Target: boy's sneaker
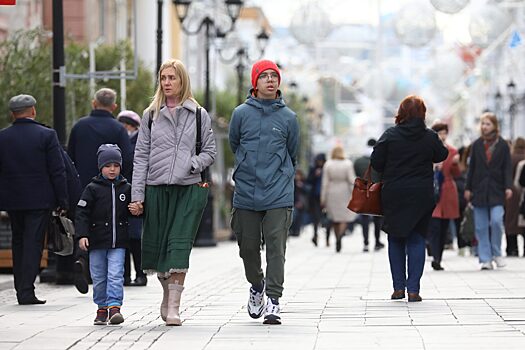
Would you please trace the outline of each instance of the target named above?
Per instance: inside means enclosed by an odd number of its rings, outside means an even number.
[[[489,262],[485,262],[481,264],[481,270],[493,270],[493,266],[491,261],[487,261]]]
[[[261,317],[263,313],[264,309],[264,300],[265,284],[265,280],[262,281],[263,287],[261,292],[256,290],[252,287],[250,287],[249,294],[249,300],[247,305],[247,309],[250,317],[256,319]]]
[[[504,267],[506,266],[506,262],[504,261],[503,257],[499,256],[495,257],[494,256],[494,261],[497,267],[500,268]]]
[[[94,321],[94,325],[105,325],[107,324],[108,316],[108,310],[104,308],[102,308],[97,310],[96,317]]]
[[[124,319],[121,313],[120,312],[120,307],[113,307],[109,308],[109,323],[114,325],[117,324],[124,322]]]
[[[281,324],[280,311],[280,306],[278,300],[273,298],[268,297],[266,305],[265,312],[264,320],[263,324]]]

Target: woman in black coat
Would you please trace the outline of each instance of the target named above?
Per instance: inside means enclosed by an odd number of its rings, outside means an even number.
[[[423,272],[425,260],[425,237],[435,204],[433,193],[433,163],[444,162],[449,152],[435,132],[427,128],[425,124],[426,107],[423,100],[416,96],[408,96],[401,102],[395,121],[395,126],[386,130],[375,146],[371,158],[371,164],[374,169],[382,174],[383,185],[382,190],[382,202],[384,218],[383,230],[388,234],[388,251],[394,290],[391,299],[403,299],[405,295],[405,288],[408,292],[408,301],[420,301],[420,279]],[[407,276],[407,256],[408,258],[408,279]]]
[[[493,270],[493,260],[498,268],[504,267],[505,263],[502,257],[501,246],[505,200],[512,198],[512,167],[510,151],[507,143],[499,134],[499,124],[496,116],[489,112],[483,114],[480,119],[480,124],[481,137],[472,143],[472,148],[464,196],[467,201],[471,201],[474,211],[475,234],[478,241],[478,255],[482,270]]]

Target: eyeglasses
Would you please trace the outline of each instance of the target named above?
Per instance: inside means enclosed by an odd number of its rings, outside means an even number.
[[[258,79],[260,80],[264,80],[269,81],[277,80],[279,76],[277,73],[273,72],[271,73],[262,73],[260,74]]]

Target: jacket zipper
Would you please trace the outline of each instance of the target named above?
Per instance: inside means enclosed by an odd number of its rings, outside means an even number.
[[[116,197],[115,190],[115,186],[113,182],[112,184],[112,223],[113,235],[112,248],[115,248],[116,244],[116,205],[115,201]]]
[[[168,113],[169,113],[171,117],[170,121],[175,128],[174,134],[175,136],[175,147],[176,149],[172,157],[172,161],[170,165],[170,172],[168,181],[168,185],[172,183],[172,182],[174,167],[178,152],[178,145],[179,145],[177,136],[178,122],[178,117],[175,121],[174,118],[170,111],[168,109]]]

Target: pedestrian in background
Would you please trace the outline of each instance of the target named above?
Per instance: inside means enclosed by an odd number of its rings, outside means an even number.
[[[125,321],[121,312],[123,299],[125,250],[128,246],[128,219],[130,215],[128,207],[130,200],[131,186],[121,174],[122,158],[120,148],[113,144],[104,144],[99,147],[97,154],[97,161],[100,172],[85,188],[77,205],[75,225],[76,234],[79,238],[79,246],[82,251],[89,252],[89,266],[93,284],[93,301],[98,306],[94,325],[119,324]],[[111,217],[107,217],[110,212]]]
[[[13,121],[12,125],[0,131],[0,209],[7,211],[10,219],[12,232],[12,254],[14,281],[17,300],[20,305],[37,304],[44,304],[46,300],[41,300],[36,297],[34,283],[39,272],[45,234],[52,210],[63,211],[68,208],[65,167],[56,131],[35,121],[36,115],[36,100],[31,95],[17,95],[10,99],[8,105]]]
[[[482,270],[493,270],[493,260],[498,268],[506,266],[501,253],[501,243],[503,228],[504,205],[506,200],[512,198],[512,167],[509,146],[499,134],[499,123],[494,113],[486,112],[480,118],[480,128],[481,136],[473,143],[467,177],[467,181],[465,193],[465,199],[471,202],[474,208],[474,214],[475,232],[478,243],[478,252]]]
[[[180,304],[186,275],[189,269],[189,258],[201,219],[208,197],[209,185],[201,174],[214,162],[216,152],[215,139],[211,125],[211,119],[206,110],[200,107],[193,97],[188,73],[182,62],[176,59],[169,59],[162,64],[158,73],[157,89],[151,103],[145,111],[141,123],[136,146],[133,171],[131,212],[135,215],[144,214],[144,220],[142,240],[142,268],[145,272],[156,273],[163,289],[163,297],[160,309],[161,316],[168,326],[180,326],[182,322],[180,316]],[[200,114],[200,154],[197,150],[197,119]]]
[[[374,250],[377,251],[385,247],[384,245],[380,240],[382,220],[382,216],[372,216],[363,214],[359,214],[357,220],[357,222],[362,226],[363,240],[364,245],[363,248],[364,253],[369,251],[369,232],[370,222],[372,221],[374,225],[374,233],[375,241]],[[373,138],[370,138],[367,142],[367,152],[363,155],[354,161],[354,169],[357,177],[364,178],[366,172],[370,164],[370,156],[377,141]],[[372,182],[378,182],[380,179],[377,173],[371,169],[372,173]]]
[[[454,177],[454,179],[458,193],[459,212],[460,216],[454,220],[457,234],[458,252],[458,256],[466,256],[468,247],[473,256],[473,252],[475,240],[474,233],[473,214],[471,215],[472,208],[465,199],[464,194],[466,183],[466,177],[470,155],[471,145],[467,146],[458,148],[458,153],[460,157],[459,166],[460,172],[458,176]]]
[[[121,150],[123,161],[122,167],[123,171],[122,175],[126,178],[130,178],[131,174],[133,154],[128,134],[122,124],[118,122],[112,114],[117,107],[116,101],[117,95],[114,90],[107,88],[101,88],[96,92],[92,101],[92,110],[88,116],[80,118],[73,127],[70,134],[68,144],[68,154],[76,166],[80,179],[82,190],[89,184],[91,180],[99,174],[99,170],[97,166],[97,152],[99,147],[103,144],[117,144]],[[76,250],[74,254],[76,259],[74,263],[74,282],[77,289],[80,293],[84,294],[88,292],[89,268],[88,255],[80,251]]]
[[[309,190],[302,171],[298,168],[295,173],[294,182],[294,207],[292,224],[290,228],[290,236],[294,236],[296,237],[300,235],[303,225],[304,219],[304,215],[307,210],[307,199]]]
[[[337,146],[332,149],[331,158],[325,164],[323,168],[323,172],[321,192],[321,206],[325,208],[329,219],[332,223],[336,238],[336,252],[340,252],[342,247],[342,238],[345,232],[349,222],[354,221],[357,215],[346,208],[351,197],[353,186],[355,179],[355,173],[352,161],[346,159],[344,151],[341,146]]]
[[[281,77],[279,69],[273,61],[261,60],[253,64],[251,76],[252,88],[245,102],[234,110],[230,123],[229,138],[231,149],[235,156],[235,171],[233,175],[235,186],[231,223],[232,229],[236,235],[239,247],[239,254],[243,261],[246,278],[251,285],[249,291],[248,312],[251,318],[259,318],[264,314],[264,324],[281,324],[279,299],[283,291],[285,255],[288,232],[291,224],[294,201],[294,178],[299,136],[299,126],[296,114],[286,106],[280,90]],[[263,238],[266,246],[266,275],[261,266],[261,242]],[[265,292],[268,298],[265,306],[264,296]]]
[[[516,257],[519,256],[518,243],[518,235],[525,235],[525,227],[519,225],[520,204],[522,203],[521,188],[514,185],[516,176],[519,178],[519,173],[517,176],[517,167],[520,162],[525,159],[525,139],[519,136],[515,141],[512,147],[511,158],[513,184],[511,188],[512,190],[512,197],[505,202],[505,209],[504,222],[506,241],[506,252],[507,256],[512,256]]]
[[[408,293],[408,302],[421,302],[420,289],[420,280],[424,269],[425,257],[425,238],[430,220],[435,206],[433,182],[433,163],[443,162],[448,154],[448,150],[435,132],[427,128],[425,124],[426,106],[420,97],[411,95],[405,98],[400,104],[394,126],[386,130],[378,141],[371,156],[372,167],[382,174],[383,184],[381,198],[384,217],[383,229],[388,235],[388,251],[394,291],[390,299],[405,299],[405,289]],[[408,277],[407,274],[407,257],[408,259]]]
[[[459,218],[459,202],[456,184],[453,178],[460,175],[458,150],[446,142],[448,134],[448,124],[439,122],[432,125],[432,129],[438,134],[439,138],[448,149],[448,156],[443,162],[435,165],[435,170],[442,172],[443,179],[439,191],[439,198],[436,206],[433,212],[429,227],[431,251],[433,258],[431,265],[433,269],[439,271],[444,269],[441,265],[442,257],[448,231],[452,220]]]
[[[320,201],[322,178],[322,170],[327,158],[324,153],[318,153],[315,157],[313,166],[309,170],[307,178],[307,182],[310,189],[308,199],[308,210],[310,214],[313,226],[314,232],[312,239],[312,243],[316,246],[318,245],[318,231],[320,226],[322,226],[323,216],[326,217],[326,215],[321,207]],[[329,246],[329,238],[330,230],[329,226],[326,230],[326,246]]]
[[[129,217],[129,247],[126,252],[124,279],[124,286],[147,286],[147,278],[142,269],[141,252],[142,219],[143,217]],[[136,146],[138,135],[138,130],[141,121],[139,115],[133,111],[129,110],[124,110],[119,113],[117,117],[118,121],[121,122],[127,131],[130,138],[130,141],[133,154]],[[135,270],[135,280],[131,281],[131,257],[132,257]],[[133,169],[131,172],[131,178],[133,174]],[[131,182],[131,179],[127,182]]]

